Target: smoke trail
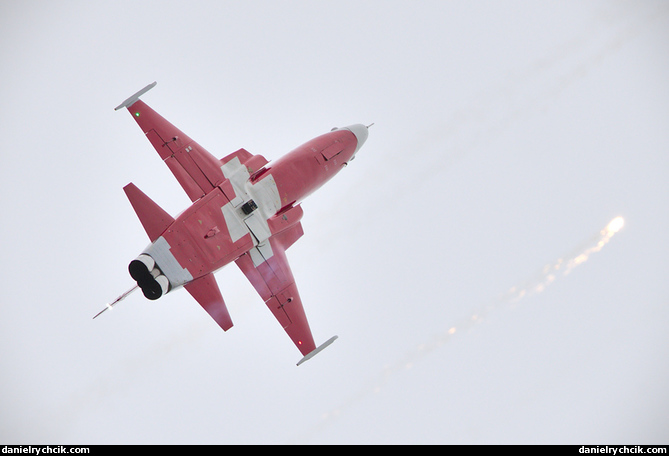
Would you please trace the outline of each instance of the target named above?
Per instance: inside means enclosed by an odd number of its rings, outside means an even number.
[[[455,337],[482,321],[487,315],[504,305],[517,303],[521,300],[543,292],[560,277],[567,276],[577,267],[588,261],[592,254],[600,252],[603,248],[624,226],[624,217],[618,216],[609,222],[603,229],[583,243],[569,254],[561,257],[543,267],[537,275],[519,285],[512,287],[498,298],[482,306],[465,320],[455,325],[447,326],[442,333],[437,334],[425,342],[420,344],[393,363],[384,367],[364,388],[344,401],[340,406],[323,414],[318,422],[302,437],[306,439],[314,435],[344,413],[348,409],[370,394],[378,393],[387,382],[397,373],[411,368],[419,360],[443,346]]]
[[[615,218],[603,229],[595,236],[588,241],[585,247],[581,246],[570,254],[544,266],[540,272],[532,279],[523,283],[522,285],[512,287],[501,299],[507,302],[514,303],[528,296],[542,292],[560,276],[565,276],[571,273],[573,269],[587,261],[593,253],[599,252],[624,225],[624,218],[620,216]]]

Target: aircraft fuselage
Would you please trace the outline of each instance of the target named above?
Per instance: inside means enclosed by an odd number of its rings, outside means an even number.
[[[225,180],[179,215],[160,237],[142,252],[153,259],[159,269],[169,282],[169,290],[179,287],[193,280],[215,271],[234,261],[243,254],[255,249],[251,254],[256,264],[270,253],[267,241],[271,236],[289,228],[300,220],[301,213],[288,223],[280,219],[284,214],[296,209],[296,205],[338,173],[352,158],[366,138],[367,129],[362,124],[335,130],[310,140],[272,163],[267,163],[255,171],[242,164],[239,157],[235,157],[221,166]],[[147,298],[156,299],[166,292],[146,294],[150,287],[142,287]],[[150,280],[147,276],[152,271],[147,267],[147,271],[131,274]],[[359,141],[357,136],[366,136]]]

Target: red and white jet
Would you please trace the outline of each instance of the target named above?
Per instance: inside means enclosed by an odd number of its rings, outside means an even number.
[[[141,288],[147,299],[154,300],[183,286],[224,331],[230,329],[233,324],[213,274],[217,270],[234,261],[246,276],[303,356],[298,365],[312,357],[335,340],[337,336],[316,347],[285,252],[304,233],[300,221],[303,214],[300,202],[330,179],[352,160],[368,137],[368,127],[359,124],[337,129],[313,139],[272,163],[260,155],[253,155],[242,148],[219,160],[144,103],[139,97],[155,86],[155,81],[121,103],[115,110],[127,108],[161,158],[170,169],[193,203],[188,209],[174,218],[131,183],[123,188],[152,243],[129,265],[129,273],[138,284],[102,310],[110,308],[137,288]]]

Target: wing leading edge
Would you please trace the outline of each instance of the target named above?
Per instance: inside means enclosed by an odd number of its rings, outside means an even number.
[[[333,342],[337,336],[330,339],[320,346],[316,347],[302,303],[298,290],[285,254],[285,249],[303,234],[301,224],[298,223],[287,230],[277,234],[269,239],[272,255],[259,264],[255,265],[251,253],[246,253],[236,260],[236,263],[260,295],[262,299],[304,357],[296,365],[302,364]],[[264,257],[267,253],[260,252]]]
[[[221,167],[221,162],[213,156],[209,152],[139,99],[139,97],[155,86],[155,81],[121,103],[116,109],[127,108],[150,142],[174,175],[191,200],[195,201],[206,194],[225,180]]]
[[[267,306],[300,351],[304,356],[316,348],[306,317],[298,291],[283,248],[276,239],[270,237],[270,244],[273,255],[256,266],[250,253],[246,253],[236,260],[236,263],[259,294]]]

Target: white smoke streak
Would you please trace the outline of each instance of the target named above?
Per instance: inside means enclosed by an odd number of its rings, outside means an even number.
[[[511,288],[499,298],[482,307],[465,320],[455,325],[448,326],[443,332],[420,344],[392,364],[385,366],[371,382],[357,393],[350,397],[338,407],[323,414],[318,423],[302,438],[309,438],[329,424],[336,418],[340,416],[349,408],[357,403],[368,395],[380,392],[383,387],[395,374],[412,368],[415,363],[427,355],[439,349],[455,337],[480,322],[493,311],[506,304],[514,304],[522,300],[543,292],[560,277],[567,276],[577,267],[585,263],[595,253],[600,252],[613,236],[624,227],[624,217],[618,216],[612,220],[599,232],[569,254],[561,257],[543,267],[535,277]]]
[[[582,247],[578,249],[573,253],[564,257],[559,258],[553,262],[545,265],[537,276],[521,285],[512,287],[502,298],[504,301],[515,303],[528,296],[542,292],[560,276],[565,276],[571,273],[573,269],[587,261],[593,253],[599,252],[624,225],[624,218],[619,216],[615,218],[603,229],[587,243],[587,247]]]

